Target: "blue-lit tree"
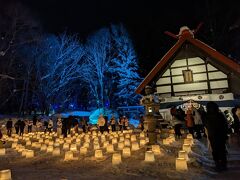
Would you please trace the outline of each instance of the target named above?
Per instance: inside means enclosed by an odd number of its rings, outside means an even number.
[[[139,66],[138,65],[137,55],[135,51],[134,47],[130,38],[127,31],[122,24],[118,25],[112,25],[111,28],[113,44],[114,49],[113,50],[113,56],[110,70],[113,76],[112,76],[117,87],[117,88],[114,94],[118,102],[123,105],[128,105],[135,104],[139,102],[139,97],[140,96],[136,95],[135,91],[137,87],[140,83],[142,79],[140,77],[138,73]]]
[[[104,107],[104,102],[106,95],[105,91],[106,83],[106,76],[109,70],[110,56],[109,56],[111,44],[110,43],[110,33],[108,29],[107,28],[103,28],[96,32],[96,33],[89,37],[86,46],[86,53],[81,67],[81,71],[82,79],[88,86],[91,93],[95,100],[97,106],[100,107]]]

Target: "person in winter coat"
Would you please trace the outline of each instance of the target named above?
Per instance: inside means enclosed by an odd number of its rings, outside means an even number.
[[[224,115],[220,111],[218,105],[214,102],[209,102],[207,105],[206,124],[207,129],[208,133],[208,139],[209,139],[212,151],[213,160],[215,161],[216,169],[218,171],[226,170],[227,166],[227,159],[226,155],[227,153],[226,149],[227,133],[227,129],[228,129],[227,125],[227,121]]]
[[[119,126],[119,130],[122,131],[124,122],[124,117],[120,117],[119,120],[118,124]]]
[[[226,111],[225,109],[224,114],[227,120],[228,126],[228,134],[231,134],[235,131],[233,129],[234,119],[230,112],[227,110]]]
[[[174,128],[174,133],[175,131],[176,138],[180,138],[182,136],[181,129],[182,125],[182,121],[180,121],[177,115],[176,107],[172,107],[170,111],[170,112],[172,116],[172,118],[171,123]]]
[[[28,128],[28,133],[32,132],[33,121],[30,119],[29,118],[27,126]]]
[[[201,115],[197,109],[193,107],[193,111],[192,109],[193,114],[194,124],[194,128],[196,133],[196,137],[197,139],[201,139],[202,138],[201,131],[203,124],[201,117]]]
[[[100,132],[103,133],[104,131],[105,120],[102,114],[101,114],[98,119],[98,122],[97,122]]]
[[[62,134],[61,130],[62,132],[62,119],[59,117],[57,120],[57,134],[60,135]]]
[[[126,130],[127,130],[128,126],[129,126],[129,121],[127,117],[125,116],[124,115],[123,125],[123,129]]]
[[[24,120],[21,120],[20,125],[20,136],[23,136],[24,132],[25,124]]]
[[[110,123],[112,131],[113,132],[117,131],[116,130],[116,121],[114,116],[113,114],[110,120]]]
[[[62,133],[64,137],[67,137],[67,128],[68,124],[67,126],[68,122],[67,124],[68,119],[67,118],[63,118],[62,123]]]
[[[234,120],[233,126],[234,130],[234,134],[239,135],[240,121],[239,117],[237,115],[237,109],[239,108],[235,107],[232,109],[232,112]]]
[[[87,130],[88,125],[87,120],[85,117],[83,117],[81,122],[83,131],[85,133]]]
[[[194,122],[192,112],[192,108],[189,107],[186,112],[186,118],[185,116],[186,123],[186,127],[187,127],[190,134],[192,134],[193,138],[194,136]]]
[[[7,135],[10,137],[12,133],[13,123],[11,119],[11,118],[7,121],[6,125],[7,131]]]
[[[19,132],[21,120],[20,119],[18,120],[17,121],[14,125],[16,133],[17,134],[19,134]]]
[[[51,119],[49,119],[48,126],[48,131],[51,132],[52,132],[53,126],[53,120]]]

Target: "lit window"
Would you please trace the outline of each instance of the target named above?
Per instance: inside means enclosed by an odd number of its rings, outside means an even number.
[[[193,82],[193,75],[192,70],[183,70],[183,74],[184,80],[185,83],[189,83]]]

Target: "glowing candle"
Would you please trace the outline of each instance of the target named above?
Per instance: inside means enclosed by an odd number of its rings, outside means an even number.
[[[112,163],[113,165],[117,165],[121,163],[122,162],[121,158],[121,154],[119,153],[114,153],[112,156]]]
[[[144,139],[140,139],[140,146],[144,146],[146,144],[146,140]]]
[[[108,153],[113,153],[114,152],[114,148],[113,144],[108,144],[106,149]]]
[[[65,155],[64,160],[73,160],[74,159],[73,156],[73,152],[72,151],[68,151],[64,153],[66,154]]]
[[[64,143],[63,146],[63,150],[69,150],[69,144],[68,143]]]
[[[80,150],[80,154],[83,155],[87,154],[87,148],[85,147],[81,147]]]
[[[137,140],[136,135],[131,135],[131,142],[133,142]]]
[[[61,152],[59,147],[55,147],[57,148],[54,148],[52,153],[53,155],[54,156],[58,156],[62,153]]]
[[[12,179],[11,176],[11,170],[9,169],[5,169],[7,170],[1,170],[0,173],[0,180],[11,180]]]
[[[46,144],[42,144],[40,150],[42,151],[46,151],[47,147],[47,145]]]
[[[129,139],[125,139],[124,142],[125,147],[126,146],[130,146],[131,144],[130,145],[130,140]]]
[[[26,158],[30,158],[34,157],[34,151],[32,150],[27,150],[26,153]]]
[[[75,144],[71,144],[70,149],[72,151],[77,151],[77,145]]]
[[[131,156],[131,152],[130,147],[124,147],[122,151],[123,158],[124,157],[130,157]]]
[[[134,151],[139,150],[139,146],[138,142],[132,142],[132,151]]]
[[[154,162],[155,161],[155,157],[153,152],[151,151],[146,151],[145,154],[145,162]]]
[[[52,153],[53,151],[53,146],[51,145],[50,144],[47,148],[47,153]]]
[[[119,142],[118,145],[118,149],[121,150],[124,148],[124,142]]]
[[[179,171],[187,171],[188,169],[186,159],[182,158],[176,158],[176,170]]]

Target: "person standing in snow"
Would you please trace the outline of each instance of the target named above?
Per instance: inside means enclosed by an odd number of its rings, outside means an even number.
[[[48,126],[48,130],[51,134],[53,127],[53,120],[51,119],[49,119]]]
[[[120,117],[119,120],[118,125],[119,123],[119,129],[121,132],[123,127],[124,121],[124,117]]]
[[[186,118],[185,116],[186,120],[186,127],[187,127],[190,134],[192,134],[193,138],[194,136],[194,122],[192,112],[192,107],[188,107],[187,111],[186,112]]]
[[[102,134],[104,131],[105,120],[102,114],[101,113],[98,119],[98,124],[97,122],[99,129]]]
[[[116,121],[114,116],[113,114],[110,120],[110,121],[112,132],[115,132],[116,130]]]
[[[59,117],[57,120],[57,134],[60,135],[62,134],[61,130],[62,132],[62,119]]]
[[[17,134],[19,134],[19,130],[21,121],[20,119],[18,120],[17,121],[14,125],[16,133]]]
[[[12,133],[12,131],[13,123],[11,117],[7,122],[6,125],[7,131],[7,135],[10,137]]]
[[[194,128],[196,132],[196,137],[197,139],[201,139],[202,138],[201,131],[203,123],[202,122],[201,115],[198,110],[197,110],[194,106],[192,111],[193,113],[194,124]]]
[[[25,124],[24,120],[21,120],[20,125],[20,136],[23,136],[24,132]]]
[[[176,138],[180,139],[182,135],[181,131],[182,123],[179,119],[177,114],[177,110],[175,106],[171,108],[170,112],[172,116],[172,119],[171,124],[173,125]]]
[[[28,133],[32,132],[33,121],[30,119],[28,119],[28,125],[27,123],[28,129]]]
[[[227,135],[227,121],[224,115],[220,111],[218,105],[214,102],[207,102],[206,124],[208,135],[208,139],[209,139],[212,151],[213,160],[215,161],[216,169],[218,171],[226,170],[227,168],[227,159],[226,155],[227,153],[226,149]]]
[[[125,116],[124,115],[123,122],[123,129],[126,130],[127,130],[127,129],[129,125],[129,121],[127,117]]]

